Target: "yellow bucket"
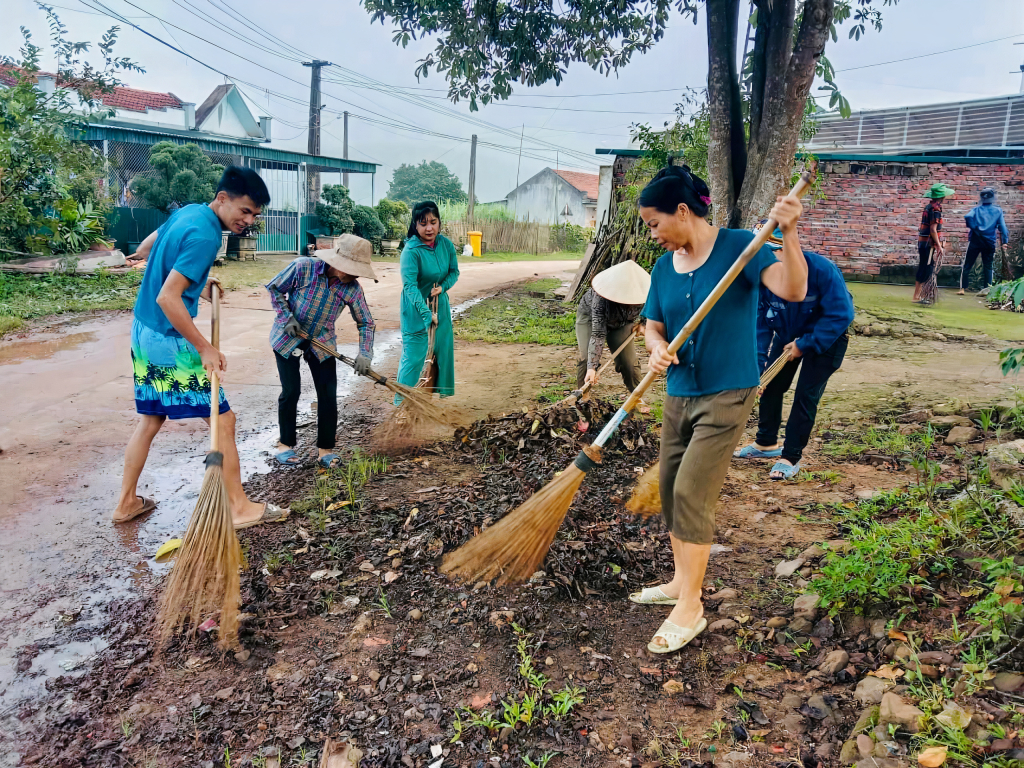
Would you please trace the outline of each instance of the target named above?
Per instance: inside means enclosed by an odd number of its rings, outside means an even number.
[[[474,257],[478,258],[482,258],[482,232],[476,231],[471,231],[467,233],[469,238],[470,244],[472,248]]]

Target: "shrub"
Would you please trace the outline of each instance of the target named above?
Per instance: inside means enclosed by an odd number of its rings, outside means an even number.
[[[142,199],[150,207],[165,212],[193,203],[208,203],[213,200],[217,186],[224,170],[223,166],[213,163],[196,144],[179,145],[165,140],[151,147],[149,161],[152,170],[147,175],[134,177],[129,186],[131,192]]]
[[[385,236],[389,239],[403,240],[407,232],[411,212],[409,207],[405,202],[393,200],[385,197],[378,202],[375,210],[378,218],[385,228]]]
[[[352,217],[354,224],[354,233],[359,236],[373,243],[375,247],[379,247],[381,239],[387,230],[374,209],[368,206],[356,205],[353,210]]]
[[[322,188],[321,201],[316,204],[315,213],[323,225],[329,229],[332,236],[353,232],[354,226],[353,214],[354,205],[350,197],[348,189],[341,185],[327,185]]]

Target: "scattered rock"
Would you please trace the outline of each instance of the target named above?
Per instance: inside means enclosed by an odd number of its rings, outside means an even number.
[[[879,725],[897,724],[909,733],[918,733],[921,728],[920,722],[924,713],[918,708],[903,701],[900,696],[892,692],[888,692],[882,695],[879,714]]]
[[[954,426],[946,437],[944,441],[946,445],[959,445],[966,444],[979,437],[982,433],[977,429],[973,427],[961,426]]]
[[[304,744],[306,740],[303,736],[297,736],[290,740],[291,741],[286,742],[286,746],[291,750],[295,750]]]
[[[869,625],[869,631],[873,639],[881,639],[887,636],[887,620],[883,619],[877,619],[871,621]]]
[[[917,655],[918,660],[922,663],[928,664],[945,665],[949,665],[953,663],[954,659],[952,655],[941,651],[920,651]]]
[[[685,694],[687,689],[684,683],[674,680],[667,680],[662,686],[663,690],[669,695]]]
[[[381,676],[380,672],[376,670],[372,670],[368,672],[368,676],[373,682],[377,682],[380,680]]]
[[[856,737],[856,744],[860,757],[865,758],[871,756],[874,748],[874,743],[869,735],[862,733]]]
[[[825,700],[823,694],[814,694],[808,700],[805,706],[801,709],[801,713],[811,717],[816,720],[820,720],[825,722],[825,724],[833,725],[837,724],[830,705]]]
[[[515,615],[514,611],[508,610],[504,610],[500,611],[493,611],[490,613],[489,620],[491,624],[498,628],[500,628],[512,623],[515,619]]]
[[[1004,490],[1011,490],[1014,482],[1024,482],[1024,470],[1021,466],[1024,461],[1024,439],[1021,439],[991,447],[986,452],[986,457],[992,481]]]
[[[798,596],[794,602],[794,613],[798,616],[802,616],[811,621],[816,617],[817,611],[817,607],[821,599],[819,595],[812,593],[808,593]]]
[[[797,737],[802,735],[808,730],[803,716],[794,712],[789,712],[781,721],[781,726],[784,733],[787,733],[793,737]]]
[[[423,612],[419,609],[414,608],[408,612],[408,618],[413,621],[417,621],[421,620],[423,616]]]
[[[748,765],[752,758],[752,754],[745,752],[734,751],[715,761],[716,768],[735,768]]]
[[[766,623],[766,627],[773,629],[780,629],[786,627],[788,623],[788,619],[781,617],[771,617]]]
[[[491,691],[473,696],[470,705],[471,708],[475,710],[479,710],[490,705],[492,695]]]
[[[734,632],[739,626],[738,622],[731,619],[726,618],[715,621],[707,627],[709,632],[715,633]]]
[[[901,423],[920,424],[927,422],[933,415],[933,411],[926,409],[918,409],[903,414],[897,418],[897,421]]]
[[[738,592],[732,588],[724,588],[705,598],[705,602],[720,602],[728,600],[736,600],[739,596]]]
[[[852,765],[858,761],[862,755],[859,751],[857,740],[852,739],[845,741],[840,751],[840,755],[839,759],[841,764],[846,765]]]
[[[957,415],[942,415],[931,418],[928,423],[934,428],[939,429],[951,428],[957,426],[968,427],[974,426],[971,421],[965,417]]]
[[[822,673],[831,676],[836,675],[840,670],[845,669],[849,662],[849,654],[844,650],[840,649],[831,652],[827,655],[824,661],[818,668]]]
[[[842,625],[844,634],[851,637],[855,637],[867,631],[868,625],[863,616],[857,615],[842,619]]]
[[[992,680],[993,687],[998,691],[1004,693],[1011,693],[1020,689],[1024,683],[1024,675],[1015,674],[1010,672],[998,672]]]
[[[790,578],[805,562],[803,558],[795,558],[797,559],[786,561],[782,561],[775,566],[775,578]]]
[[[233,693],[233,687],[229,687],[218,690],[215,694],[215,698],[219,700],[224,701],[230,699]]]
[[[863,733],[867,733],[871,728],[873,723],[877,721],[880,706],[874,705],[868,707],[863,710],[858,719],[851,732],[851,736],[855,736]]]
[[[858,761],[855,765],[855,768],[905,768],[903,764],[900,760],[889,758],[883,758],[869,757]]]
[[[964,730],[971,724],[972,720],[971,714],[957,703],[952,701],[947,701],[943,709],[939,714],[935,715],[935,720],[945,727],[960,730]]]
[[[234,657],[238,662],[243,663],[248,660],[251,654],[251,650],[243,648],[234,654]]]
[[[883,679],[873,676],[865,676],[858,684],[854,693],[854,697],[861,706],[866,706],[880,703],[885,692],[892,686]]]
[[[819,558],[826,554],[826,550],[816,544],[810,546],[801,553],[799,557],[808,562]]]
[[[602,752],[606,750],[605,746],[596,730],[590,732],[588,740],[590,747],[600,752]]]
[[[812,628],[812,624],[810,620],[804,616],[799,615],[789,622],[788,628],[791,633],[798,634],[803,634],[807,632]]]
[[[780,703],[781,708],[789,710],[798,709],[803,703],[802,697],[794,693],[786,694]]]

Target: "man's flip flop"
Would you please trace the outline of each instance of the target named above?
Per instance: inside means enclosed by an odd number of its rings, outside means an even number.
[[[156,500],[147,497],[137,496],[137,498],[143,502],[141,508],[124,518],[114,520],[115,525],[127,522],[155,510],[157,506]]]
[[[660,605],[673,606],[677,604],[678,600],[667,596],[658,586],[654,587],[644,588],[640,593],[633,593],[629,595],[629,600],[640,605]]]
[[[755,445],[751,444],[744,447],[734,453],[732,457],[745,459],[754,458],[775,458],[781,456],[782,448],[771,449],[766,451],[759,450]]]
[[[325,469],[331,469],[337,467],[340,463],[340,459],[335,453],[330,453],[323,456],[318,459],[318,464]]]
[[[236,531],[264,524],[283,522],[290,515],[290,509],[284,509],[270,503],[265,503],[263,513],[259,519],[252,521],[234,525]]]
[[[770,472],[769,479],[774,480],[791,479],[801,470],[799,463],[795,465],[790,465],[780,461],[775,463]],[[777,472],[783,476],[781,477],[773,477],[772,475]]]
[[[276,460],[282,465],[287,466],[294,466],[301,463],[301,458],[297,456],[294,450],[289,449],[284,451],[280,452],[275,455]]]
[[[648,645],[648,650],[653,653],[661,654],[674,652],[684,647],[689,643],[707,627],[707,620],[702,617],[693,629],[680,627],[666,619]],[[657,645],[652,641],[660,637],[666,641],[667,645]]]

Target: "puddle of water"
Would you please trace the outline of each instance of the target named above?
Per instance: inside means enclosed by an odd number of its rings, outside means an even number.
[[[91,331],[62,335],[57,338],[41,340],[36,338],[10,342],[0,346],[0,365],[21,363],[27,360],[39,360],[49,358],[60,352],[70,351],[86,343],[94,341],[97,336],[96,332]]]

